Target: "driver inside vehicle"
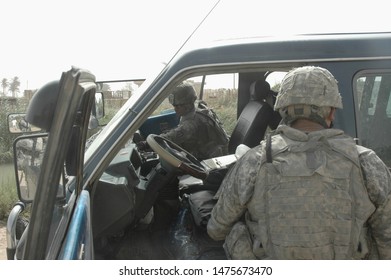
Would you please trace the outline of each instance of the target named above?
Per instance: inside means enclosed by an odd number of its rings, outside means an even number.
[[[169,101],[180,120],[178,125],[170,130],[159,135],[174,143],[200,161],[214,157],[226,155],[229,138],[213,111],[207,107],[203,101],[197,102],[197,95],[193,86],[189,83],[183,82],[173,90],[169,97]],[[171,217],[175,217],[179,209],[178,192],[178,186],[179,182],[177,177],[174,177],[159,193],[153,206],[154,220],[150,227],[151,233],[155,235],[164,234],[165,229],[171,224]],[[150,148],[149,144],[145,141],[141,141],[137,143],[138,150],[144,150]]]
[[[214,120],[210,115],[209,111],[204,109],[202,110],[195,105],[197,97],[196,92],[193,86],[187,83],[182,83],[170,94],[169,99],[170,104],[174,107],[176,113],[180,118],[178,126],[160,135],[161,136],[175,143],[190,153],[199,160],[209,159],[208,158],[221,156],[227,154],[227,146],[229,139],[219,122]],[[145,149],[148,147],[147,142],[143,141],[137,144],[140,149]],[[203,102],[199,104],[206,105]]]

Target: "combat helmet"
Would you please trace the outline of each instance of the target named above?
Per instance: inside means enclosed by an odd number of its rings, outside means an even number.
[[[279,112],[284,120],[289,123],[299,118],[307,118],[318,122],[324,125],[324,109],[332,107],[342,109],[342,99],[338,87],[338,82],[330,72],[324,68],[312,66],[305,66],[291,70],[282,81],[279,93],[278,93],[274,109]]]
[[[169,96],[169,101],[173,106],[189,104],[194,104],[194,103],[197,98],[197,96],[194,87],[191,85],[186,83],[182,83],[174,89],[172,93]]]

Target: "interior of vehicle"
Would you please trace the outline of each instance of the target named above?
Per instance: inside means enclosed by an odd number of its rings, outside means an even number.
[[[230,137],[227,155],[221,157],[200,161],[174,143],[159,136],[160,133],[177,125],[178,119],[169,104],[162,103],[122,150],[117,155],[108,167],[91,193],[92,224],[96,259],[226,259],[221,242],[214,241],[207,235],[206,226],[211,210],[215,202],[214,196],[229,168],[238,158],[237,148],[241,143],[250,148],[259,144],[267,131],[275,129],[280,121],[280,115],[272,110],[276,95],[276,89],[284,73],[279,73],[277,81],[266,79],[268,72],[259,73],[231,73],[189,78],[186,82],[191,82],[197,90],[198,98],[205,101],[219,117]],[[141,139],[146,139],[151,149],[145,150],[139,149],[136,144]]]

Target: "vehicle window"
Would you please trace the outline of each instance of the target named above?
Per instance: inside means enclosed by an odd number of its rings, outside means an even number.
[[[201,88],[197,89],[200,93],[200,97],[208,104],[208,106],[214,110],[223,124],[224,128],[230,136],[232,132],[236,123],[236,116],[238,97],[238,73],[231,73],[229,74],[221,74],[209,75],[205,76],[205,81],[204,85],[203,92],[201,92]],[[198,77],[197,80],[202,79],[202,77]]]
[[[198,99],[206,102],[210,108],[214,110],[218,116],[228,134],[231,134],[237,121],[238,91],[238,81],[239,73],[225,73],[223,74],[214,74],[192,77],[184,81],[193,85],[197,93]],[[278,92],[282,80],[286,73],[287,72],[277,71],[267,75],[266,79],[269,83],[273,91]],[[153,115],[157,115],[173,111],[173,109],[167,97],[158,107],[154,112]]]
[[[384,71],[377,73],[362,73],[356,78],[354,87],[355,91],[355,101],[357,105],[357,129],[360,142],[363,146],[373,149],[382,160],[390,167],[391,165],[391,79],[391,71]]]
[[[231,73],[227,74],[217,74],[193,77],[183,81],[194,86],[199,100],[204,100],[210,108],[212,108],[218,116],[228,134],[230,134],[232,131],[236,122],[237,100],[238,73]],[[158,107],[154,112],[153,115],[157,115],[171,111],[173,111],[173,108],[166,98]]]
[[[279,91],[282,80],[287,73],[288,72],[278,71],[274,71],[276,72],[271,72],[271,73],[267,75],[266,80],[270,85],[271,89],[276,92],[278,92]]]

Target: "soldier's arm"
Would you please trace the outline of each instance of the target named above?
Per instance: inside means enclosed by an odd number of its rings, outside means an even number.
[[[365,152],[360,153],[360,160],[366,185],[370,199],[377,209],[375,211],[371,216],[368,222],[372,232],[372,235],[376,243],[379,253],[379,257],[382,259],[391,259],[391,175],[387,167],[374,152],[370,150],[366,150]]]
[[[251,150],[242,157],[228,173],[221,185],[222,190],[219,198],[211,213],[211,217],[208,223],[207,229],[210,237],[216,240],[223,240],[230,231],[235,222],[237,222],[242,216],[246,210],[246,205],[252,196],[254,187],[254,183],[257,173],[257,167],[259,163],[259,155],[253,150]]]
[[[197,132],[197,128],[196,124],[192,121],[185,121],[177,126],[177,127],[172,129],[165,133],[162,133],[160,136],[164,137],[170,140],[179,145],[189,140],[190,139],[194,138]]]

